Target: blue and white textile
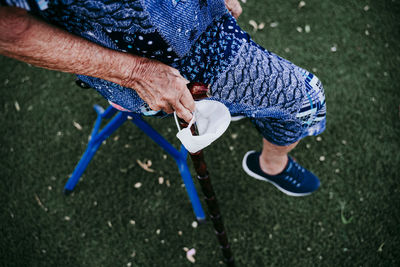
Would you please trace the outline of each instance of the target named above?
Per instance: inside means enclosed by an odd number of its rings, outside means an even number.
[[[32,11],[50,23],[61,27],[68,31],[108,48],[158,60],[179,70],[183,77],[193,82],[202,82],[210,85],[211,99],[224,103],[229,109],[232,115],[243,115],[250,118],[257,128],[267,140],[278,145],[288,145],[308,135],[317,135],[325,129],[326,114],[325,99],[322,85],[316,76],[286,60],[266,50],[254,42],[247,33],[243,31],[226,9],[223,0],[84,0],[56,0],[52,1],[40,0],[0,0],[10,5],[15,5]],[[128,110],[139,113],[147,106],[134,90],[101,79],[79,75],[80,79],[95,89],[110,101]]]

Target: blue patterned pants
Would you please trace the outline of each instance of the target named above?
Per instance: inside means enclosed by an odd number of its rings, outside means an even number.
[[[170,65],[178,69],[184,77],[191,81],[202,82],[210,85],[210,91],[211,99],[224,103],[229,109],[232,115],[243,115],[251,119],[264,138],[273,143],[282,146],[291,144],[306,136],[319,134],[325,129],[326,113],[324,90],[320,81],[316,76],[286,60],[266,50],[251,40],[250,36],[239,27],[233,16],[227,15],[216,21],[205,31],[195,43],[188,54],[176,61]],[[132,103],[132,89],[121,89],[116,93],[109,94],[104,88],[109,88],[107,84],[98,91],[118,105],[134,111],[136,107]]]

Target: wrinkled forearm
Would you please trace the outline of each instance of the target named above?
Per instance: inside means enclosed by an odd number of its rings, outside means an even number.
[[[146,62],[146,59],[136,56],[111,50],[100,46],[41,21],[30,15],[24,10],[18,8],[6,7],[0,7],[0,54],[26,62],[36,66],[54,70],[97,77],[121,84],[127,79],[132,79],[136,74],[140,75],[142,62]]]

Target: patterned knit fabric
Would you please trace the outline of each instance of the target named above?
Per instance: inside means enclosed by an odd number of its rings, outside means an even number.
[[[211,99],[217,100],[224,103],[230,110],[233,115],[243,115],[250,118],[257,128],[267,140],[278,145],[288,145],[306,136],[320,134],[325,128],[325,98],[321,83],[316,76],[298,67],[292,63],[266,50],[252,41],[248,34],[241,30],[232,16],[228,15],[215,23],[201,36],[187,56],[173,66],[179,69],[184,76],[193,81],[203,82],[211,85]]]
[[[191,81],[210,84],[210,98],[224,103],[234,115],[243,115],[250,118],[256,127],[267,140],[278,145],[288,145],[306,136],[320,134],[325,128],[325,101],[323,87],[317,77],[286,60],[266,50],[251,40],[250,36],[239,27],[235,19],[227,13],[222,0],[124,0],[120,1],[110,0],[57,0],[53,1],[37,0],[28,0],[29,3],[36,1],[41,5],[39,14],[50,23],[55,24],[71,32],[108,48],[158,60],[179,70],[183,77]],[[128,110],[139,113],[147,111],[148,107],[135,91],[101,79],[79,75],[78,77],[96,90],[110,101]],[[17,0],[5,0],[9,3],[27,8],[25,1]]]

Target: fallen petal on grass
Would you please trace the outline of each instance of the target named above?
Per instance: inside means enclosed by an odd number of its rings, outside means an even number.
[[[78,123],[74,121],[73,120],[73,124],[76,129],[81,130],[82,130],[82,126]]]
[[[196,250],[193,248],[187,251],[186,252],[186,257],[189,261],[193,263],[195,262],[194,255],[196,254]]]
[[[277,22],[271,22],[270,25],[271,28],[274,28],[278,26],[280,24]]]
[[[19,112],[20,110],[20,106],[18,102],[16,101],[15,100],[14,104],[16,111]]]

